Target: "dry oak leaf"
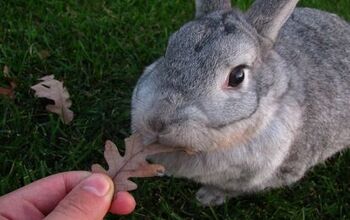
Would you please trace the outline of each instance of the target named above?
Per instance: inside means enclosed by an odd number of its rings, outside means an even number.
[[[35,92],[36,97],[45,98],[55,101],[55,105],[47,105],[46,108],[47,111],[55,113],[59,115],[61,119],[65,124],[69,124],[73,120],[74,114],[70,109],[72,103],[70,99],[69,93],[65,87],[63,87],[63,83],[55,79],[54,80],[54,75],[48,75],[40,78],[41,82],[31,87]]]
[[[144,146],[142,142],[142,137],[138,134],[134,134],[125,140],[125,153],[123,157],[119,153],[118,149],[112,141],[106,141],[105,146],[104,157],[110,169],[106,170],[101,166],[97,164],[92,165],[92,172],[102,173],[106,174],[112,178],[115,186],[116,192],[121,191],[131,191],[136,189],[137,185],[133,182],[127,179],[133,177],[142,177],[163,176],[165,169],[162,165],[154,164],[149,164],[146,160],[147,156],[159,153],[175,151],[176,149],[169,147],[157,145],[152,145]]]

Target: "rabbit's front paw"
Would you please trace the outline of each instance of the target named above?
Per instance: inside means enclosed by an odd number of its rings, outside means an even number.
[[[207,206],[211,206],[220,205],[224,203],[225,201],[225,196],[226,198],[225,192],[224,192],[221,190],[211,186],[203,186],[197,191],[196,196],[197,199],[202,205]]]

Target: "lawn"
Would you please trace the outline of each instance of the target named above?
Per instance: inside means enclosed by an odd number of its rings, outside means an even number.
[[[62,171],[88,169],[92,163],[103,161],[103,141],[110,139],[121,145],[123,139],[130,134],[130,104],[132,90],[144,67],[164,53],[168,37],[183,24],[193,18],[194,10],[193,1],[185,0],[112,0],[69,0],[65,1],[53,0],[0,0],[0,87],[4,82],[2,70],[6,64],[10,68],[10,77],[15,79],[18,85],[14,101],[0,96],[0,195],[8,192],[42,177]],[[194,198],[198,185],[185,180],[168,178],[154,178],[137,181],[140,189],[133,193],[138,202],[137,210],[131,215],[120,219],[350,219],[350,151],[335,157],[314,169],[301,181],[291,187],[233,199],[223,206],[211,208],[201,207]],[[37,82],[38,78],[47,74],[54,74],[58,79],[63,80],[70,92],[73,103],[72,108],[76,116],[72,124],[68,125],[62,124],[57,116],[46,112],[42,100],[35,99],[29,87]],[[350,0],[304,0],[299,5],[318,8],[336,13],[350,21]],[[245,10],[251,1],[237,0],[236,5]]]

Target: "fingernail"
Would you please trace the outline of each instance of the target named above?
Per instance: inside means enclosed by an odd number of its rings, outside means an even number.
[[[110,187],[110,182],[101,174],[93,174],[85,180],[84,181],[82,187],[82,189],[91,193],[97,196],[101,197],[105,196],[108,192],[111,186]]]

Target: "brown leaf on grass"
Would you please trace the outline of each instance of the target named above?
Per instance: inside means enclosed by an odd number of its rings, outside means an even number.
[[[15,97],[14,92],[15,89],[17,85],[16,84],[13,80],[9,79],[7,79],[8,82],[10,86],[6,88],[2,87],[0,87],[0,95],[4,95],[7,96],[12,99]]]
[[[131,191],[136,189],[137,185],[133,182],[127,179],[133,177],[146,177],[159,176],[164,174],[165,169],[162,165],[154,164],[149,164],[146,160],[147,156],[159,153],[165,152],[169,152],[179,150],[174,148],[157,145],[152,145],[144,146],[142,142],[142,138],[139,134],[135,134],[125,139],[125,153],[123,157],[119,153],[118,149],[112,141],[106,141],[105,146],[104,156],[108,165],[109,169],[105,170],[103,167],[98,164],[92,165],[92,172],[102,173],[106,174],[112,178],[115,185],[116,192],[121,191]]]
[[[47,105],[46,107],[47,111],[55,113],[59,115],[61,119],[65,124],[69,124],[73,120],[74,114],[69,108],[72,103],[70,99],[69,93],[65,87],[63,87],[63,83],[57,80],[55,80],[53,75],[49,75],[41,78],[42,82],[39,83],[31,87],[35,92],[36,97],[45,98],[55,101],[55,105]]]

